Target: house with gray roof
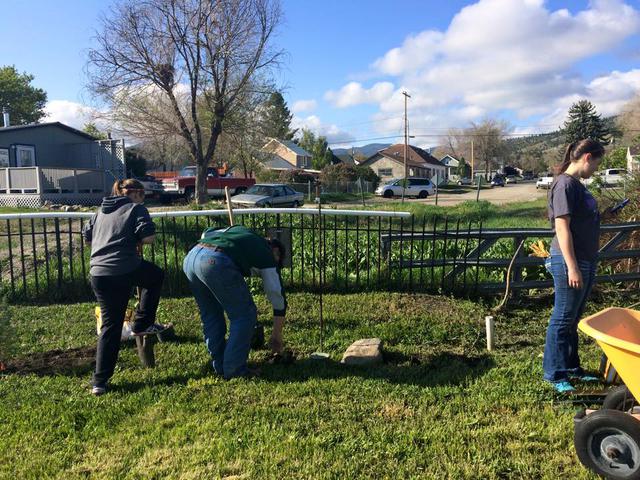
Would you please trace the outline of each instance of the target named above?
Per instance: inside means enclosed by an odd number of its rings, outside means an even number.
[[[91,205],[100,203],[101,199],[110,189],[115,180],[126,177],[124,140],[99,140],[86,133],[59,122],[9,126],[5,117],[5,126],[0,129],[0,205],[37,208],[47,201],[54,203]]]
[[[306,170],[311,169],[311,165],[312,155],[300,146],[291,141],[275,139],[271,139],[261,148],[262,152],[266,154],[266,159],[263,163],[265,167],[274,170],[288,170],[297,169]]]
[[[396,144],[388,147],[377,152],[359,165],[371,167],[384,183],[385,182],[395,178],[403,178],[405,174],[404,169],[404,144]],[[447,167],[425,150],[408,144],[406,165],[407,169],[407,176],[412,177],[428,178],[431,179],[437,176],[439,182],[445,178]]]

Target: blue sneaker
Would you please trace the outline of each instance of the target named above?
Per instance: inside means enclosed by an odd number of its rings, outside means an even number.
[[[565,380],[566,381],[552,382],[553,387],[556,391],[557,392],[563,394],[569,394],[575,392],[576,389],[572,386],[570,382]]]
[[[573,376],[570,378],[573,378],[578,381],[583,382],[599,382],[601,379],[598,377],[592,375],[584,374],[582,375]]]

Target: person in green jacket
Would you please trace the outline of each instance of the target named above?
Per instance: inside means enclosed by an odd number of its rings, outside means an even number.
[[[225,229],[205,229],[198,243],[190,251],[184,261],[183,268],[199,308],[203,327],[205,343],[212,358],[214,371],[226,379],[251,375],[247,362],[251,342],[257,319],[257,309],[245,279],[252,274],[262,277],[265,292],[273,307],[273,328],[269,345],[274,353],[281,353],[283,348],[282,332],[287,308],[287,303],[279,272],[286,252],[282,243],[274,239],[266,239],[243,226],[233,226]],[[225,340],[227,329],[224,315],[225,311],[229,320],[229,336]]]

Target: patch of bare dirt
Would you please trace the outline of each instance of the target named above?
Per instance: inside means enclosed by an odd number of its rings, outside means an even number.
[[[95,355],[96,351],[95,347],[83,347],[64,350],[53,350],[46,352],[41,352],[18,358],[6,361],[3,365],[2,373],[15,374],[34,374],[43,376],[48,375],[75,373],[83,373],[93,368],[95,364]]]

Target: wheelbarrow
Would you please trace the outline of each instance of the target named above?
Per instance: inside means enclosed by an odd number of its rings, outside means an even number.
[[[622,308],[609,308],[580,321],[579,329],[597,341],[624,384],[611,390],[605,398],[601,410],[581,410],[574,418],[574,443],[577,455],[582,464],[601,476],[611,479],[640,479],[640,409],[634,399],[640,398],[640,311]]]

